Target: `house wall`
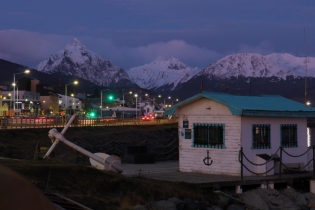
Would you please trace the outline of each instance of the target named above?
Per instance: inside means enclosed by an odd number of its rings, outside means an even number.
[[[52,111],[52,114],[55,115],[59,113],[59,99],[58,95],[50,95],[48,96],[40,96],[41,105],[44,113],[42,114],[50,114],[50,111]]]
[[[249,160],[256,163],[257,159],[256,154],[264,154],[271,155],[277,153],[280,157],[280,151],[276,151],[280,148],[280,136],[281,138],[280,125],[283,124],[297,124],[297,130],[298,148],[284,148],[286,152],[292,155],[300,155],[307,151],[307,118],[284,118],[250,117],[242,117],[241,124],[241,139],[244,154]],[[271,149],[252,149],[252,124],[270,124],[270,133]],[[307,163],[307,155],[301,156],[303,157],[294,158],[287,155],[283,152],[282,154],[284,163]],[[244,164],[251,170],[255,172],[258,171],[258,166],[254,166],[244,159]],[[244,176],[253,175],[252,173],[245,169],[243,170]]]
[[[179,115],[179,170],[185,172],[194,172],[223,175],[232,175],[239,176],[241,168],[238,159],[241,142],[241,116],[233,116],[227,107],[214,101],[206,99],[201,99],[188,105],[178,108],[174,114]],[[206,123],[225,124],[225,149],[205,148],[198,148],[192,147],[193,139],[186,139],[184,135],[183,120],[189,120],[189,129],[193,130],[193,123]],[[207,151],[209,151],[209,156],[213,162],[210,166],[205,165],[203,161],[207,156]],[[193,132],[191,137],[193,138]]]

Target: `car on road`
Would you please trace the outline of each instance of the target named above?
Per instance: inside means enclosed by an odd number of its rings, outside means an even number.
[[[154,120],[154,116],[152,115],[145,115],[147,116],[142,116],[141,120],[142,118],[142,120],[147,121]]]

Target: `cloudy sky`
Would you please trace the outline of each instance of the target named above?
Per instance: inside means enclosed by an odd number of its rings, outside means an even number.
[[[315,57],[315,0],[189,0],[80,0],[39,0],[0,0],[0,58],[32,67],[36,67],[39,62],[48,59],[50,55],[62,49],[75,38],[79,40],[91,51],[97,54],[106,60],[110,60],[117,66],[128,70],[133,67],[149,63],[157,58],[176,57],[186,64],[192,67],[196,66],[202,69],[224,56],[241,52],[266,54],[277,53],[288,53],[301,57],[305,55]]]

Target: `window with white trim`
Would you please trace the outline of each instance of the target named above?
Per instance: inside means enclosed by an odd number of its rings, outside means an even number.
[[[224,133],[224,128],[225,128],[224,124],[193,124],[193,147],[214,148],[219,148],[223,149],[225,148]]]
[[[297,124],[282,124],[281,127],[281,146],[284,147],[288,148],[293,147],[298,147],[297,136]]]
[[[254,124],[252,127],[252,149],[269,149],[271,148],[270,139],[270,125],[268,124]]]

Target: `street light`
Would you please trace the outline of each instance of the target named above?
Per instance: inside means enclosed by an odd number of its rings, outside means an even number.
[[[177,102],[178,102],[179,99],[174,100]],[[175,101],[172,101],[172,105],[173,107],[173,102]]]
[[[15,96],[16,98],[15,88],[16,84],[15,79],[15,75],[20,74],[27,74],[31,71],[27,69],[23,72],[17,73],[12,74],[14,75],[14,83],[13,84],[14,88],[13,93],[13,97],[14,109],[15,111]]]
[[[78,81],[74,81],[73,83],[65,84],[65,100],[66,98],[65,105],[65,115],[67,115],[67,99],[68,101],[67,94],[67,85],[71,85],[72,84],[77,85],[78,83]]]
[[[12,84],[14,87],[14,94],[16,97],[15,96],[13,100],[14,100],[14,105],[13,103],[14,109],[15,112],[15,105],[17,104],[17,108],[18,106],[18,102],[19,104],[18,100],[19,98],[18,93],[18,89],[17,82]],[[16,86],[17,90],[15,92],[15,88]],[[15,98],[17,99],[17,101],[16,103]],[[14,114],[15,116],[15,113]]]
[[[154,96],[152,97],[153,101],[152,99],[153,103],[153,110],[155,106],[155,97],[157,97],[161,98],[161,95],[157,95],[159,96]]]
[[[8,93],[8,95],[10,98],[10,108],[12,108],[12,100],[11,93]]]
[[[107,90],[101,90],[101,102],[100,106],[101,118],[102,116],[102,91],[106,91],[110,89],[105,89]]]
[[[123,120],[124,118],[124,107],[125,103],[124,96],[126,94],[132,94],[131,90],[129,93],[123,93]]]
[[[136,120],[137,118],[137,99],[138,95],[136,94],[134,95],[136,99]]]
[[[164,107],[165,105],[165,99],[167,98],[164,98]],[[169,99],[171,99],[170,95],[168,98]]]

